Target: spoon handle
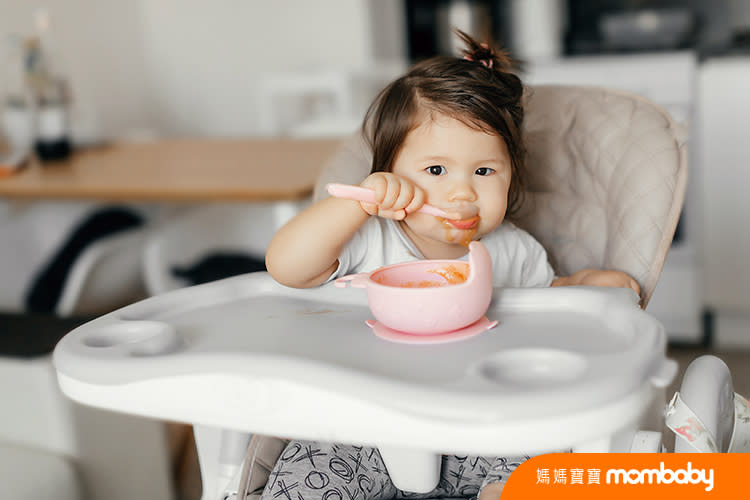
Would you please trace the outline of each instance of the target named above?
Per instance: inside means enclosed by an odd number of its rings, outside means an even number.
[[[371,189],[359,186],[331,183],[326,186],[327,192],[332,196],[339,198],[349,199],[369,203],[375,203],[375,192]],[[448,214],[444,211],[434,206],[425,203],[418,211],[419,212],[440,217],[448,218]]]
[[[333,183],[329,183],[326,187],[328,193],[332,196],[339,198],[354,200],[369,203],[375,203],[375,192],[371,189],[358,186]]]

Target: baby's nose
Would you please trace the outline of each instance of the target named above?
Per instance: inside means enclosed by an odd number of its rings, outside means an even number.
[[[476,193],[473,188],[469,183],[465,182],[456,182],[451,188],[449,196],[449,201],[467,201],[472,202],[476,200]]]

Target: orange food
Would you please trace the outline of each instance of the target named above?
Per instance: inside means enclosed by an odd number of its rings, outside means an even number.
[[[438,287],[446,285],[447,283],[433,281],[423,280],[418,282],[408,282],[400,284],[400,287],[407,288],[423,288]]]
[[[385,276],[376,275],[372,277],[373,281],[386,286],[395,286],[405,288],[422,288],[443,286],[445,283],[434,281],[426,280],[405,282],[401,283],[394,283],[392,280]]]
[[[428,279],[396,283],[390,278],[376,274],[371,278],[377,283],[388,286],[395,286],[403,288],[427,288],[444,286],[464,283],[468,278],[469,272],[469,268],[468,264],[459,263],[455,264],[444,265],[438,268],[425,270],[426,273],[432,273],[438,275],[441,279],[432,280]]]
[[[429,272],[436,273],[445,279],[447,284],[459,284],[465,282],[468,278],[469,270],[467,265],[458,265],[452,264],[433,270],[429,270]]]

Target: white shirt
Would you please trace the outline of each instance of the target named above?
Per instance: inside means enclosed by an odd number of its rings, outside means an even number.
[[[497,229],[481,238],[491,257],[493,273],[493,287],[545,287],[550,285],[554,278],[554,272],[548,261],[546,251],[534,237],[509,222],[503,222]],[[425,258],[396,222],[390,219],[373,216],[366,221],[344,247],[339,258],[339,266],[330,279],[334,279],[349,274],[361,272],[370,272],[380,267],[407,261],[424,260]],[[467,255],[458,260],[469,260]]]

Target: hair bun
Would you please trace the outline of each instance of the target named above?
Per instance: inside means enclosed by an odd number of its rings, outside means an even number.
[[[516,63],[507,51],[493,47],[490,43],[480,42],[461,30],[455,29],[456,33],[466,46],[463,50],[464,59],[475,62],[478,62],[491,69],[502,71],[511,71],[515,68]]]

